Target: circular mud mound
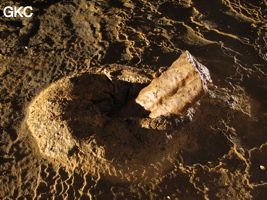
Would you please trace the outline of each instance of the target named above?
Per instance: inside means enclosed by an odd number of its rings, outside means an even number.
[[[181,149],[188,149],[193,152],[197,147],[189,143],[188,139],[182,135],[177,134],[173,137],[167,134],[167,129],[168,123],[162,119],[153,119],[145,118],[143,113],[128,103],[146,85],[149,80],[146,76],[125,70],[110,74],[110,72],[107,77],[104,73],[84,73],[70,77],[66,77],[52,84],[37,96],[30,105],[28,109],[27,124],[30,131],[36,140],[41,153],[48,157],[50,160],[61,164],[68,168],[77,167],[94,175],[100,174],[103,177],[112,181],[120,182],[131,181],[144,181],[159,177],[163,172],[172,168],[172,163]],[[118,111],[125,107],[125,103],[128,108],[124,113],[122,118]]]

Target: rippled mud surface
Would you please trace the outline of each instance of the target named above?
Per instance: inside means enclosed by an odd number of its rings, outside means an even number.
[[[0,15],[0,185],[0,199],[183,199],[250,199],[261,200],[267,196],[267,55],[266,47],[267,37],[267,2],[250,0],[181,0],[177,1],[165,0],[156,1],[134,0],[84,1],[80,0],[66,1],[55,1],[30,0],[26,1],[1,1],[1,10],[8,5],[34,6],[34,16],[30,18],[6,18]],[[170,115],[151,119],[146,112],[132,101],[142,89],[161,73],[162,69],[168,68],[186,50],[209,69],[213,83],[206,94],[182,116]]]

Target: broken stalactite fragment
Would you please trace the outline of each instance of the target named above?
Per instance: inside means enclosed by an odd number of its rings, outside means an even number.
[[[163,73],[160,77],[156,78],[146,87],[141,90],[137,98],[136,97],[136,102],[145,108],[146,110],[151,111],[149,117],[153,118],[170,113],[180,115],[184,114],[185,112],[190,106],[201,98],[207,89],[208,83],[212,82],[210,77],[209,70],[204,66],[193,58],[193,56],[186,50],[171,66],[168,70]]]

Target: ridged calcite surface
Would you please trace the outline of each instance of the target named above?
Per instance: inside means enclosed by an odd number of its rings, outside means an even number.
[[[137,98],[136,97],[136,102],[145,108],[146,110],[151,111],[149,117],[153,118],[170,113],[180,115],[184,114],[185,112],[190,106],[201,98],[207,89],[207,85],[211,80],[210,76],[209,71],[206,67],[194,59],[192,55],[186,50],[171,66],[168,70],[163,73],[160,77],[154,79],[148,86],[141,90]]]

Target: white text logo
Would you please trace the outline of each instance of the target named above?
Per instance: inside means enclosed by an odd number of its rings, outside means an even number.
[[[15,6],[16,7],[7,6],[5,7],[3,12],[5,17],[18,17],[16,16],[25,17],[32,17],[33,13],[31,13],[27,14],[27,9],[32,10],[34,9],[30,6],[22,7],[24,6],[22,6],[18,8]]]

